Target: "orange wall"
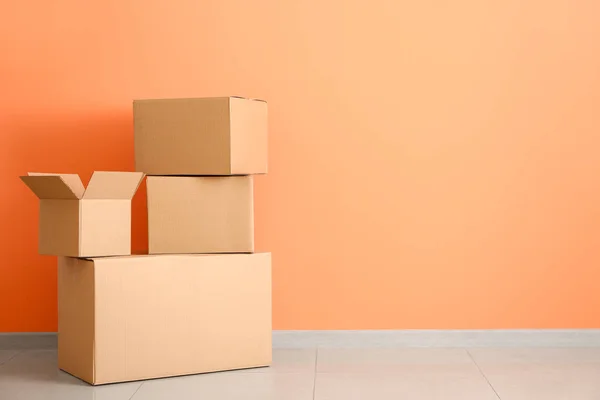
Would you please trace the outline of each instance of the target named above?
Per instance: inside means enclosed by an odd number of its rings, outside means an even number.
[[[16,177],[30,170],[80,172],[88,179],[94,169],[133,169],[132,98],[203,96],[237,94],[268,99],[270,106],[270,174],[256,181],[257,237],[259,248],[274,251],[274,327],[278,329],[458,328],[600,328],[600,42],[600,2],[544,1],[425,1],[137,0],[133,1],[27,0],[1,3],[0,10],[0,180],[0,331],[52,331],[56,329],[56,259],[36,255],[37,200]],[[135,198],[135,249],[145,247],[144,201],[143,192]]]

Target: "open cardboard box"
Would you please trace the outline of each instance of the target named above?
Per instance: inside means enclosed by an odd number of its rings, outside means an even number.
[[[38,250],[40,254],[79,257],[90,257],[124,255],[131,255],[131,201],[144,176],[142,172],[94,172],[86,189],[77,174],[30,173],[26,176],[21,176],[22,181],[33,191],[40,200],[39,213],[39,235]]]

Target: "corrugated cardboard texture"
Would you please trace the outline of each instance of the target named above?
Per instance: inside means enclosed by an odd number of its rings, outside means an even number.
[[[59,368],[90,383],[94,383],[94,270],[92,261],[63,257],[58,257],[58,312],[59,316],[58,327],[58,364]]]
[[[78,174],[66,174],[44,173],[38,173],[32,172],[34,173],[28,173],[28,176],[56,176],[60,177],[66,186],[75,194],[77,198],[82,198],[84,191],[85,193],[85,188]]]
[[[139,173],[106,172],[102,171],[97,171],[92,176],[82,199],[118,199],[131,200],[138,188],[143,178],[143,174]]]
[[[259,100],[224,97],[211,98],[146,100],[136,100],[133,105],[134,115],[135,169],[150,175],[231,175],[258,174],[267,172],[267,103]]]
[[[80,257],[127,255],[131,253],[131,200],[143,178],[143,173],[135,172],[104,172],[98,171],[93,174],[86,190],[77,174],[30,173],[20,178],[40,199],[38,250],[40,254]]]
[[[48,174],[33,173],[26,176],[22,176],[21,179],[36,195],[40,199],[80,199],[84,191],[75,191],[67,182],[63,177],[65,176]],[[83,186],[80,180],[79,183]],[[70,180],[73,182],[74,178]],[[76,176],[78,180],[80,178]]]
[[[86,257],[103,256],[110,254],[123,255],[128,255],[131,251],[131,200],[85,200],[80,202],[81,206],[81,222],[80,253]]]
[[[181,253],[229,253],[254,252],[253,181],[251,176],[206,177],[162,177],[148,176],[147,181],[149,249],[150,254]]]
[[[90,380],[88,371],[72,368],[67,371],[93,384],[100,384],[270,365],[271,359],[271,256],[267,253],[227,255],[178,255],[111,257],[94,259],[93,263],[79,259],[71,259],[79,268],[69,268],[62,262],[60,284],[75,282],[65,275],[87,276],[92,272],[95,284],[90,292],[88,283],[77,293],[84,300],[93,292],[95,297],[93,311],[88,314],[94,316],[94,334],[90,335],[88,319],[82,318],[80,327],[76,321],[68,325],[62,310],[82,310],[80,306],[68,306],[63,302],[59,318],[62,327],[70,329],[65,336],[77,341],[73,344],[62,340],[60,350],[78,348],[80,353],[59,356],[63,361],[62,365],[86,365],[91,353],[94,357],[94,378]],[[79,303],[79,298],[71,296],[68,301]],[[94,342],[94,350],[86,347],[90,342]],[[86,336],[81,341],[74,332]],[[70,293],[63,286],[59,293]],[[76,313],[72,312],[67,315],[72,318]]]
[[[38,253],[45,255],[51,255],[64,254],[79,255],[80,225],[80,212],[81,202],[78,200],[65,200],[41,199],[39,207],[39,228]]]
[[[134,120],[135,166],[137,171],[158,175],[175,174],[230,174],[229,150],[230,146],[229,129],[229,97],[221,98],[186,99],[144,100],[134,101]]]

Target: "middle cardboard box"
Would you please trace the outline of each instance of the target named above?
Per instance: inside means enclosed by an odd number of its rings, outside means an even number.
[[[147,176],[147,185],[149,254],[234,253],[254,253],[253,180],[253,176]]]

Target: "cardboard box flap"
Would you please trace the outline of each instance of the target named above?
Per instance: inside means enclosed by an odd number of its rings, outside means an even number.
[[[230,96],[230,98],[233,98],[246,100],[257,101],[266,103],[266,100],[264,100],[256,98],[250,98],[239,96]]]
[[[140,184],[144,176],[143,172],[117,172],[95,171],[83,195],[83,199],[132,199]]]
[[[61,174],[39,173],[28,173],[28,176],[20,176],[21,180],[34,192],[39,199],[81,199],[85,190],[80,178],[77,174]]]

